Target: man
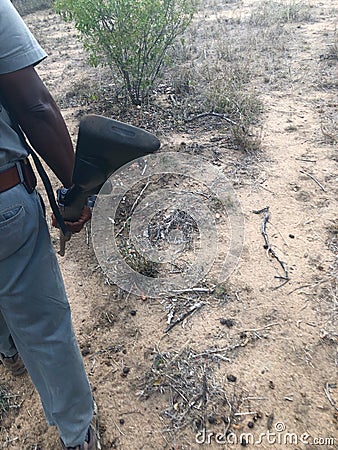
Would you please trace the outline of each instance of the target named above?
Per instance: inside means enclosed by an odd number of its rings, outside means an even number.
[[[70,310],[62,279],[45,220],[43,206],[35,189],[34,175],[27,161],[28,151],[18,126],[23,130],[31,145],[47,163],[65,187],[70,187],[74,162],[74,153],[70,137],[59,110],[33,67],[47,56],[32,35],[9,0],[0,0],[0,358],[6,368],[11,370],[16,375],[22,373],[26,368],[40,396],[48,423],[58,427],[62,449],[92,450],[100,447],[93,422],[95,418],[93,398],[71,323]],[[82,225],[85,219],[81,218]]]

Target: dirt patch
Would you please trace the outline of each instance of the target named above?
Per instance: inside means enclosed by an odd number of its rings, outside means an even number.
[[[218,284],[213,271],[193,290],[153,299],[128,294],[120,290],[105,277],[97,262],[90,242],[87,246],[85,232],[73,237],[60,263],[72,309],[74,325],[100,413],[102,448],[135,449],[261,448],[306,449],[306,438],[313,448],[333,450],[338,443],[337,332],[337,221],[337,156],[334,144],[337,140],[337,57],[334,49],[337,44],[335,2],[311,2],[305,7],[290,10],[303,2],[274,2],[288,6],[289,15],[281,26],[281,9],[276,8],[273,18],[281,32],[265,42],[265,66],[249,65],[253,75],[251,85],[264,108],[262,124],[253,122],[253,133],[259,131],[259,151],[243,152],[232,138],[228,123],[214,115],[185,122],[175,108],[178,103],[188,106],[188,97],[159,87],[158,100],[143,108],[129,109],[115,104],[106,69],[93,70],[87,64],[75,30],[48,10],[26,16],[26,20],[49,53],[49,58],[37,69],[58,101],[75,142],[79,118],[85,113],[98,112],[139,125],[157,133],[163,142],[162,150],[203,156],[229,177],[240,201],[245,220],[245,242],[239,265],[226,283]],[[57,432],[46,425],[39,399],[27,376],[13,380],[0,367],[2,383],[13,397],[0,425],[0,441],[4,449],[57,449]],[[205,6],[199,26],[220,23],[233,34],[247,28],[260,50],[253,54],[252,63],[259,58],[266,16],[259,15],[255,7],[262,2],[235,1],[214,2]],[[261,227],[264,215],[252,213],[267,206],[271,215],[266,229],[271,246],[286,265],[290,279],[285,284],[280,264],[265,251]],[[181,89],[193,69],[187,59],[183,78],[176,80]],[[57,248],[59,234],[51,229],[52,238]],[[200,109],[190,108],[189,118],[201,113]],[[168,212],[160,217],[162,226],[170,216]],[[105,103],[97,98],[106,89]],[[210,111],[207,101],[204,111]]]

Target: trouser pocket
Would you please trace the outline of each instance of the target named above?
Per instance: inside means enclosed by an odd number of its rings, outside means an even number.
[[[22,246],[25,241],[23,234],[25,221],[25,211],[23,206],[18,204],[4,209],[0,208],[0,261],[6,258],[14,253]]]
[[[0,261],[4,260],[15,253],[25,245],[34,231],[37,231],[38,223],[38,211],[36,205],[36,194],[28,194],[21,183],[13,188],[0,194]]]

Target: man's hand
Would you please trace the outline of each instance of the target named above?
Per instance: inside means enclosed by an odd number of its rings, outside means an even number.
[[[81,216],[79,217],[77,221],[65,221],[65,225],[66,225],[68,231],[72,233],[77,233],[81,231],[85,224],[86,223],[90,220],[92,215],[91,210],[88,206],[84,206],[82,212]],[[58,223],[53,213],[52,218],[52,226],[58,228]]]

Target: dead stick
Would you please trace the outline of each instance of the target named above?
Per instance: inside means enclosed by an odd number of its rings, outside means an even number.
[[[325,388],[324,386],[324,391],[330,403],[335,409],[337,412],[338,410],[338,408],[334,401],[332,400],[329,390],[330,386],[329,383],[326,383]]]
[[[312,179],[324,192],[327,192],[325,188],[323,186],[315,177],[308,173],[302,170],[300,170],[300,173],[302,173],[306,175]]]
[[[214,291],[214,289],[210,288],[186,288],[188,289],[174,290],[170,291],[175,294],[190,293],[213,293]]]
[[[261,234],[263,235],[265,243],[265,247],[268,255],[270,254],[272,257],[276,259],[282,268],[284,272],[285,276],[283,277],[279,277],[281,276],[275,277],[285,280],[285,282],[289,282],[289,277],[287,268],[286,263],[281,260],[276,253],[271,247],[268,237],[267,232],[267,224],[269,221],[270,215],[269,210],[269,206],[266,206],[266,207],[260,210],[253,210],[253,213],[258,214],[265,213],[261,226]]]
[[[173,322],[167,327],[165,331],[166,333],[170,331],[173,327],[180,323],[186,318],[197,310],[204,306],[206,304],[203,302],[199,302],[201,303],[197,303],[189,308],[186,312],[181,315]]]
[[[141,191],[137,198],[136,199],[130,211],[130,217],[134,211],[134,210],[143,194],[145,190],[146,190],[150,183],[150,181],[148,181]]]
[[[281,324],[276,322],[277,323],[274,323],[268,324],[262,327],[254,329],[246,329],[241,331],[241,333],[246,332],[256,332],[261,331],[274,326],[278,326]]]
[[[191,118],[185,120],[185,122],[191,122],[197,119],[202,118],[207,116],[211,116],[218,117],[224,120],[233,125],[237,125],[239,124],[227,117],[222,114],[211,111],[212,112],[205,112],[197,115]]]
[[[317,163],[317,160],[304,158],[295,158],[295,160],[302,161],[306,162]]]

